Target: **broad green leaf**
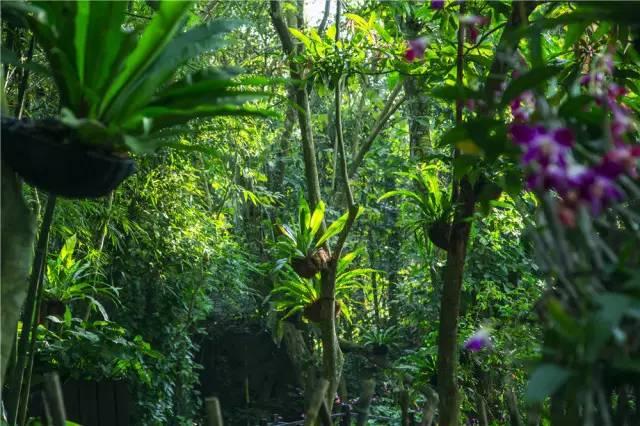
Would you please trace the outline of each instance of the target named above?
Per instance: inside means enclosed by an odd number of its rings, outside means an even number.
[[[136,47],[125,60],[122,70],[106,92],[99,111],[101,118],[117,115],[117,111],[110,111],[110,108],[116,97],[120,95],[126,86],[135,82],[136,78],[140,77],[156,59],[178,30],[184,16],[191,4],[187,1],[164,1],[141,36]]]
[[[393,190],[388,192],[384,194],[378,198],[377,202],[380,202],[386,199],[396,196],[400,196],[409,198],[415,200],[416,204],[420,205],[423,203],[423,199],[416,193],[412,191],[401,189],[397,190]]]
[[[159,107],[152,107],[146,108],[140,112],[141,113],[122,124],[124,128],[133,132],[143,133],[143,118],[151,119],[152,127],[152,131],[156,132],[169,127],[186,123],[196,118],[211,118],[223,116],[246,116],[273,117],[274,113],[271,111],[245,107],[231,104],[229,105],[206,105],[188,109],[175,109]]]
[[[341,232],[346,224],[348,217],[348,211],[331,224],[323,234],[316,244],[316,247],[321,247],[327,240]]]
[[[350,13],[346,13],[345,16],[348,19],[354,22],[358,28],[363,29],[367,29],[369,25],[367,21],[362,17],[356,14]]]
[[[308,232],[310,219],[311,215],[309,205],[301,194],[299,199],[298,214],[298,219],[299,231],[300,235],[304,235]]]
[[[120,50],[124,48],[129,54],[128,44],[133,34],[126,35],[121,27],[124,21],[127,2],[115,1],[89,1],[90,7],[88,30],[86,38],[85,49],[84,81],[87,87],[91,88],[97,97],[103,96],[102,89],[109,78],[120,70],[114,69],[114,63],[118,57]]]
[[[289,28],[290,33],[298,40],[303,43],[306,49],[310,49],[311,47],[312,42],[310,38],[303,33],[297,29],[293,27]]]
[[[567,30],[565,35],[563,49],[567,50],[573,46],[573,44],[577,42],[580,38],[589,24],[582,22],[583,23],[577,22],[579,23],[572,23],[567,26]]]
[[[325,210],[325,205],[323,201],[319,201],[319,202],[314,211],[311,217],[310,221],[309,226],[311,233],[311,235],[315,236],[319,229],[322,224],[324,218]]]
[[[570,376],[570,372],[565,368],[552,364],[542,364],[534,371],[529,380],[525,394],[526,401],[531,404],[540,403],[557,391],[563,385],[564,385]]]
[[[227,44],[221,36],[240,25],[239,21],[226,20],[206,23],[176,36],[166,47],[160,55],[140,79],[140,83],[131,87],[128,96],[130,100],[129,105],[122,114],[126,116],[147,103],[157,91],[161,87],[170,79],[180,65],[205,53],[212,52]]]
[[[278,225],[278,229],[282,232],[282,234],[286,237],[295,245],[296,243],[296,238],[295,234],[291,228],[287,225]]]
[[[74,40],[76,59],[76,68],[78,73],[78,77],[81,84],[85,83],[85,56],[87,36],[89,29],[90,1],[86,0],[79,0],[76,4],[76,12],[74,22],[75,27]]]
[[[75,234],[74,234],[68,238],[67,238],[60,252],[59,257],[65,263],[72,258],[76,244],[77,238]]]

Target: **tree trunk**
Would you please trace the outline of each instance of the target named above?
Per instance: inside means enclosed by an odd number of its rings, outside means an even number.
[[[444,274],[440,313],[438,345],[438,384],[440,401],[439,408],[440,426],[457,426],[459,419],[459,401],[456,376],[458,352],[457,334],[461,292],[468,239],[470,232],[470,224],[468,220],[474,213],[474,197],[471,185],[466,177],[462,177],[459,181],[453,183],[452,198],[455,206],[454,220],[449,238],[449,246]],[[462,85],[464,59],[463,55],[464,37],[464,29],[461,25],[458,30],[457,51],[457,84]],[[462,124],[462,99],[457,99],[456,104],[456,125]],[[460,15],[464,14],[465,4],[460,3]]]
[[[280,1],[272,0],[270,4],[270,13],[272,22],[281,41],[284,51],[290,57],[289,70],[292,79],[301,82],[294,87],[295,100],[301,134],[306,183],[310,207],[312,211],[320,201],[321,197],[314,140],[311,122],[311,114],[307,86],[304,82],[304,77],[291,58],[297,49],[289,32],[287,24],[283,16]],[[322,320],[320,324],[322,345],[323,375],[328,382],[326,397],[327,409],[331,411],[334,399],[339,383],[342,370],[343,358],[339,346],[335,326],[335,284],[337,261],[340,249],[336,257],[331,261],[327,270],[322,272],[321,305],[321,314]],[[340,97],[337,91],[336,98]],[[338,30],[335,37],[339,36]]]
[[[22,196],[20,184],[17,175],[3,162],[2,167],[1,194],[2,201],[0,218],[1,222],[1,298],[2,320],[1,324],[0,381],[0,389],[4,383],[4,378],[14,345],[18,320],[29,286],[28,278],[33,258],[33,246],[35,238],[35,220],[26,205]]]

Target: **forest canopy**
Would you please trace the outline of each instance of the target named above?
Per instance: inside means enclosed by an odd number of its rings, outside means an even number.
[[[268,425],[581,425],[630,426],[640,424],[640,190],[637,167],[640,154],[640,2],[436,0],[52,1],[2,1],[1,389],[0,422],[10,425]]]

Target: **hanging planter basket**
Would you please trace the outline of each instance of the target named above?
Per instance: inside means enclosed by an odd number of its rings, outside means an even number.
[[[451,224],[443,219],[437,219],[428,229],[428,236],[434,245],[444,250],[448,250],[449,244],[449,236],[451,228]]]
[[[322,320],[321,311],[321,299],[318,299],[313,302],[305,307],[303,311],[303,316],[312,322],[319,322]],[[337,299],[335,303],[335,307],[334,316],[337,318],[341,311],[341,304]]]
[[[326,268],[330,259],[328,253],[324,248],[320,248],[312,254],[303,258],[293,258],[291,262],[291,266],[298,275],[304,278],[313,278],[317,273]]]
[[[74,142],[74,131],[55,119],[33,121],[29,120],[19,120],[2,117],[2,159],[29,184],[41,190],[67,198],[95,198],[107,195],[116,188],[125,179],[136,171],[135,161],[125,156],[119,156],[111,152]]]

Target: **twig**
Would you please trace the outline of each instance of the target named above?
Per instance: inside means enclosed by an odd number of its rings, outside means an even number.
[[[330,11],[330,8],[331,0],[326,0],[325,3],[325,7],[322,20],[318,28],[318,34],[321,35],[323,34],[326,28]],[[336,28],[338,24],[336,22]],[[341,0],[336,0],[339,1]]]
[[[402,89],[403,86],[401,81],[399,81],[389,96],[375,124],[373,129],[360,149],[352,161],[349,171],[349,176],[353,176],[362,162],[366,153],[368,152],[374,141],[381,131],[388,120],[404,101],[406,96],[403,97],[394,105],[395,100]]]

